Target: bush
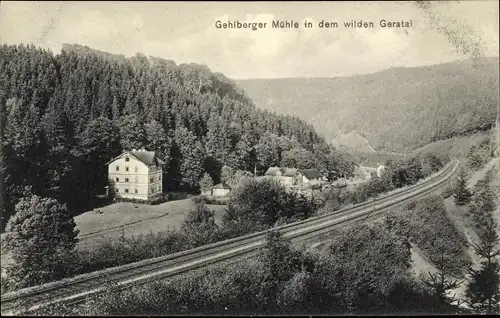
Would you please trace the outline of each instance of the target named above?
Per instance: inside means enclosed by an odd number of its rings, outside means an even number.
[[[0,284],[1,290],[1,294],[3,294],[9,291],[8,284],[8,279],[2,275],[1,278]]]
[[[195,196],[190,199],[196,204],[204,203],[206,204],[208,203],[208,199],[206,195],[197,195],[199,196]]]
[[[168,201],[170,200],[167,200],[168,195],[162,194],[162,195],[155,198],[150,199],[146,200],[143,200],[132,198],[115,197],[114,200],[116,202],[125,202],[142,204],[155,205],[163,203]]]
[[[181,227],[181,231],[186,238],[188,245],[192,248],[211,243],[217,241],[218,237],[219,227],[215,224],[214,212],[206,207],[205,203],[197,203],[195,208],[190,210],[186,216],[184,222]]]
[[[416,205],[412,210],[404,209],[400,210],[396,215],[386,218],[386,223],[392,232],[401,237],[406,237],[427,255],[432,263],[436,264],[442,261],[445,267],[450,268],[451,273],[458,276],[462,276],[464,267],[470,263],[470,257],[464,252],[468,242],[463,236],[455,227],[453,223],[448,217],[442,198],[438,196],[432,196],[416,201]],[[441,259],[444,253],[444,260]]]
[[[247,181],[244,185],[233,190],[230,196],[227,211],[223,218],[224,223],[239,222],[251,224],[258,228],[262,227],[267,228],[273,226],[278,219],[283,217],[288,219],[297,218],[301,219],[306,218],[310,215],[313,208],[310,201],[286,190],[282,185],[272,180],[265,179],[258,181],[253,179]]]
[[[454,192],[454,187],[450,185],[447,185],[443,190],[441,194],[442,197],[446,199],[452,196]]]
[[[204,204],[219,205],[227,205],[229,201],[229,197],[220,197],[204,195],[199,195],[191,198],[195,204],[204,203]]]
[[[105,240],[101,242],[95,247],[90,250],[80,250],[75,256],[75,263],[74,267],[77,268],[78,274],[91,272],[108,268],[127,264],[142,260],[166,255],[181,251],[189,248],[185,238],[184,234],[177,230],[164,232],[143,234],[137,236],[127,237],[117,240]]]
[[[48,312],[53,315],[69,314],[86,315],[234,315],[263,314],[325,314],[398,313],[433,312],[433,299],[420,287],[411,274],[411,254],[406,243],[377,226],[369,227],[362,225],[348,230],[332,242],[329,248],[312,254],[294,249],[290,243],[274,232],[269,233],[266,244],[257,257],[229,265],[221,264],[203,270],[190,272],[166,281],[158,281],[120,291],[109,285],[105,294],[72,310],[60,306]]]
[[[185,199],[189,197],[191,197],[188,193],[184,192],[171,192],[167,193],[167,200],[170,201],[181,200]]]

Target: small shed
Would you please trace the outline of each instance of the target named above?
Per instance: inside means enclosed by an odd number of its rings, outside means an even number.
[[[221,182],[213,187],[212,190],[212,195],[215,196],[221,197],[226,196],[230,193],[231,189],[231,188],[227,183],[223,182]]]

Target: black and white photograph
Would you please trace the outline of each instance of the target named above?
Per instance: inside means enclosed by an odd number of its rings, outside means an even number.
[[[0,6],[0,151],[1,315],[10,316],[299,316],[500,315],[500,187],[499,0],[469,1],[1,1]]]

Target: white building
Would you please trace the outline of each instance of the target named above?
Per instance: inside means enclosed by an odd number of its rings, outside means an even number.
[[[159,197],[163,193],[162,184],[162,170],[165,163],[155,156],[155,152],[143,150],[134,150],[130,151],[126,151],[117,157],[108,162],[108,177],[111,183],[114,187],[115,197],[120,198],[137,199],[147,201]]]
[[[273,179],[285,186],[290,186],[300,184],[302,181],[302,176],[301,172],[297,169],[293,168],[289,168],[271,167],[266,171],[265,176]]]
[[[221,197],[229,195],[231,188],[227,183],[223,182],[216,185],[212,188],[212,195],[215,196]]]

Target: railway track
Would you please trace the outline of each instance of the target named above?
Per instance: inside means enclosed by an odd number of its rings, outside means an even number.
[[[72,278],[7,293],[1,296],[2,314],[14,314],[19,313],[18,308],[32,310],[56,303],[75,304],[83,302],[89,297],[97,295],[105,289],[107,284],[113,284],[120,288],[124,288],[144,284],[152,281],[174,276],[215,263],[253,256],[263,244],[267,230],[173,254],[78,276]],[[351,207],[298,222],[277,227],[284,237],[289,238],[293,241],[307,240],[326,233],[336,228],[364,220],[368,217],[383,213],[388,209],[404,204],[409,200],[421,197],[438,190],[449,181],[456,174],[459,162],[455,160],[449,163],[440,171],[426,180],[420,182],[415,185]]]

